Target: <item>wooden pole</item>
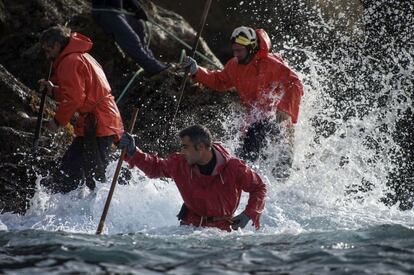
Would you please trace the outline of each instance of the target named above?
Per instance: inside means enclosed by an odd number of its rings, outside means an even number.
[[[37,120],[37,122],[35,132],[33,143],[33,151],[36,151],[37,149],[41,133],[41,129],[43,120],[43,116],[45,105],[47,92],[47,88],[45,87],[44,87],[41,95],[41,99],[39,109]],[[49,82],[51,74],[52,69],[52,65],[53,63],[51,62],[49,70],[48,79]]]
[[[106,218],[112,198],[117,181],[120,173],[124,158],[126,153],[126,149],[122,149],[121,155],[119,159],[112,182],[108,195],[99,224],[96,233],[97,235],[101,234]],[[130,123],[128,131],[130,133],[132,133],[137,117],[139,109],[136,107],[134,107],[132,118],[132,120]]]
[[[200,22],[200,26],[193,44],[192,50],[190,56],[194,59],[195,55],[203,29],[209,12],[212,1],[213,0],[207,0],[204,7],[202,18]],[[188,79],[189,67],[185,72],[185,76],[181,85],[180,90],[180,95],[175,113],[172,120],[172,125],[174,122],[179,109],[183,94]]]

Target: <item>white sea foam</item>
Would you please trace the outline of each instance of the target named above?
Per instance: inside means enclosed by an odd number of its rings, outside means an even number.
[[[406,78],[414,75],[413,54],[404,49],[405,55],[395,55],[393,61],[397,69],[391,74],[373,66],[370,62],[376,58],[362,54],[356,59],[343,53],[343,49],[336,49],[338,54],[343,54],[344,58],[339,65],[328,60],[321,60],[311,48],[299,48],[287,40],[283,50],[291,56],[307,56],[299,73],[305,87],[305,94],[302,100],[299,122],[296,126],[293,169],[290,178],[283,182],[278,182],[263,167],[263,163],[253,164],[268,184],[268,199],[262,218],[262,228],[259,233],[269,234],[282,233],[297,234],[306,231],[357,229],[380,224],[399,224],[412,228],[414,224],[413,211],[399,211],[397,206],[387,207],[380,201],[389,190],[387,186],[387,177],[393,166],[391,150],[398,152],[398,145],[391,139],[398,117],[394,110],[404,110],[413,104],[410,100],[399,100],[399,96],[409,89],[413,90],[412,82],[402,82]],[[130,185],[117,185],[106,222],[105,233],[110,234],[140,232],[152,235],[196,235],[214,236],[225,234],[215,229],[196,229],[179,226],[175,216],[180,208],[182,200],[173,182],[169,180],[150,180],[134,169]],[[97,189],[92,193],[83,187],[68,194],[50,194],[39,185],[30,207],[25,215],[6,213],[0,215],[0,230],[28,229],[59,230],[77,232],[94,233],[101,215],[110,184],[97,184]],[[335,80],[331,71],[340,73],[342,80],[356,88],[365,88],[374,82],[378,84],[377,96],[372,102],[363,97],[350,99],[357,115],[344,119],[345,111],[334,107],[336,101],[329,93],[330,83]],[[238,147],[243,114],[235,108],[231,115],[223,121],[223,126],[229,134],[221,140],[232,153]],[[317,133],[313,124],[315,117],[336,127],[332,134],[325,136]],[[387,108],[380,107],[376,102],[380,96],[387,96]],[[250,225],[245,230],[231,234],[257,234]],[[116,163],[112,163],[108,168],[108,178],[112,177]],[[243,195],[239,211],[243,210],[248,196]],[[367,114],[359,115],[361,106],[369,106]],[[345,72],[359,67],[360,76]],[[277,148],[268,148],[270,155],[277,156]],[[365,192],[357,191],[364,187],[364,183],[369,183],[369,187]],[[393,49],[399,46],[389,44],[383,46]],[[277,159],[269,158],[268,163],[274,163]],[[379,131],[384,124],[388,131]],[[400,64],[399,59],[405,59],[404,66]],[[369,142],[379,145],[370,147]]]

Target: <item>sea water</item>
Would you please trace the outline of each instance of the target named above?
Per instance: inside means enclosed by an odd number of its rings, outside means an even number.
[[[294,160],[290,177],[283,181],[275,179],[265,167],[278,161],[278,148],[269,146],[269,159],[251,164],[263,177],[268,187],[265,210],[261,218],[261,228],[257,231],[249,224],[245,229],[229,233],[210,228],[179,227],[176,216],[183,201],[171,180],[149,180],[138,170],[134,170],[130,184],[116,186],[103,234],[98,237],[95,233],[111,183],[101,184],[92,193],[84,186],[67,194],[49,194],[39,183],[26,215],[7,213],[0,214],[0,272],[8,274],[82,273],[95,274],[156,274],[160,273],[181,274],[230,274],[237,273],[260,274],[414,274],[414,210],[401,211],[397,205],[387,206],[381,200],[392,191],[387,183],[389,173],[395,166],[392,152],[398,152],[398,145],[392,136],[398,117],[396,110],[405,110],[413,105],[408,96],[405,101],[398,100],[399,96],[414,88],[407,79],[414,77],[413,48],[408,43],[404,49],[388,40],[389,56],[384,56],[398,68],[392,70],[379,66],[382,62],[364,51],[364,45],[352,52],[347,51],[345,38],[343,47],[330,50],[328,58],[321,58],[314,48],[296,45],[287,40],[282,51],[286,56],[302,58],[300,64],[286,60],[297,71],[305,86],[305,94],[302,100],[299,122],[295,127]],[[348,105],[338,105],[338,92],[342,91],[346,97],[349,85],[356,90],[366,88],[373,83],[377,86],[377,94],[362,97],[358,92],[347,99]],[[235,109],[231,116],[223,120],[223,127],[233,133],[239,129],[243,114]],[[238,135],[221,136],[221,140],[233,153],[238,145]],[[382,96],[387,96],[387,108],[380,107],[376,102]],[[115,161],[107,168],[107,177],[112,178],[116,165]],[[243,211],[248,197],[244,193],[238,212]],[[308,23],[313,26],[330,25],[322,20]],[[338,91],[332,93],[332,86]]]

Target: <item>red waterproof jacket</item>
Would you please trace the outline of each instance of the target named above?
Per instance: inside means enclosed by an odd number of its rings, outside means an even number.
[[[96,132],[96,137],[116,135],[118,139],[123,132],[123,123],[119,111],[112,95],[110,86],[100,65],[92,56],[87,53],[92,47],[92,41],[81,34],[75,32],[71,34],[69,43],[54,62],[53,67],[54,73],[51,80],[58,87],[53,89],[54,96],[58,104],[58,108],[54,117],[57,123],[62,126],[66,125],[76,112],[80,114],[76,124],[75,133],[78,137],[84,135],[85,118],[87,113],[93,113],[97,119]]]
[[[142,170],[148,177],[153,178],[165,177],[173,179],[189,211],[182,223],[186,225],[216,227],[225,230],[230,231],[230,220],[233,216],[239,204],[242,191],[249,193],[248,204],[243,212],[251,218],[257,230],[260,226],[259,219],[264,208],[266,192],[266,187],[259,175],[252,170],[242,161],[233,157],[219,144],[215,143],[213,146],[217,161],[216,166],[211,176],[207,176],[200,173],[197,165],[190,166],[182,154],[176,153],[171,155],[165,159],[144,153],[137,148],[135,155],[127,160],[131,167],[135,166]],[[213,221],[206,220],[202,221],[201,217],[210,217],[221,218],[221,220]]]
[[[301,96],[303,95],[303,87],[298,77],[283,61],[278,55],[268,52],[271,48],[271,41],[267,34],[263,29],[256,30],[259,43],[259,50],[248,64],[239,64],[236,57],[229,60],[222,71],[210,71],[200,66],[195,75],[195,79],[201,83],[209,87],[218,91],[226,91],[232,88],[236,89],[242,103],[250,109],[256,108],[264,114],[268,116],[275,113],[276,110],[282,111],[290,115],[293,123],[297,122],[298,115]]]

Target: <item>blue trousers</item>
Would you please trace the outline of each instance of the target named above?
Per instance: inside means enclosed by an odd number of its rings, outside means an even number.
[[[124,52],[134,60],[137,64],[143,68],[148,76],[156,74],[166,69],[168,67],[159,61],[154,57],[152,51],[147,46],[147,36],[145,30],[145,21],[132,15],[119,13],[110,11],[92,11],[92,15],[95,20],[107,34],[111,35]]]

